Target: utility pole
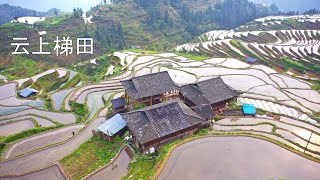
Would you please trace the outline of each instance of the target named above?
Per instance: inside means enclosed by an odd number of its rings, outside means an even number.
[[[304,150],[304,154],[310,141],[313,134],[313,133],[312,131],[308,141],[306,146]]]

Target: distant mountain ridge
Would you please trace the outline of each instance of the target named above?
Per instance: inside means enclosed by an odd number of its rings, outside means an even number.
[[[249,0],[255,3],[272,4],[276,4],[279,8],[279,10],[284,11],[299,11],[302,13],[310,9],[314,8],[319,9],[320,7],[320,1],[318,0]]]
[[[54,8],[50,10],[47,12],[40,12],[33,10],[28,9],[20,7],[21,6],[12,6],[8,4],[2,4],[4,5],[0,5],[0,25],[7,23],[14,19],[14,17],[32,16],[39,17],[40,17],[52,14],[55,12],[60,13],[60,10]]]

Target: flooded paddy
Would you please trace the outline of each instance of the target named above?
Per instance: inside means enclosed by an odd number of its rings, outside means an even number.
[[[28,110],[21,111],[17,113],[0,116],[0,119],[7,119],[16,117],[26,115],[34,114],[39,116],[48,118],[55,122],[58,122],[62,124],[70,124],[75,122],[76,120],[76,118],[74,114],[70,113],[64,113],[52,112],[35,109],[26,109]]]
[[[66,179],[63,175],[61,171],[57,165],[55,165],[49,168],[45,169],[32,173],[23,176],[11,177],[6,178],[2,178],[0,179],[7,180],[41,180],[45,179],[50,180],[64,180]]]
[[[27,106],[10,107],[0,106],[0,107],[0,114],[1,115],[5,115],[15,113],[28,109],[32,108]],[[2,119],[0,115],[0,118],[0,120]]]
[[[16,94],[15,89],[16,84],[14,83],[11,83],[7,84],[0,86],[0,100],[13,96],[17,95]]]
[[[2,120],[0,121],[0,125],[4,123],[15,121],[17,121],[27,119],[33,119],[38,122],[38,123],[41,127],[45,127],[54,126],[55,124],[47,119],[35,116],[29,115],[25,116],[22,116],[6,120]]]
[[[320,175],[318,171],[320,164],[309,160],[295,154],[269,142],[246,137],[211,137],[197,140],[187,143],[179,147],[174,150],[165,167],[158,179],[182,179],[186,180],[191,179],[236,179],[240,180],[255,179],[277,179],[281,178],[288,179],[307,179],[311,180],[316,179],[320,179]]]
[[[0,127],[0,136],[6,136],[18,133],[23,131],[26,130],[34,128],[35,126],[34,122],[31,120],[23,120],[25,121],[21,121],[8,124],[2,125]]]
[[[80,131],[84,126],[85,125],[74,125],[76,126],[71,126],[52,131],[34,136],[28,138],[21,141],[19,141],[15,143],[5,152],[4,157],[6,159],[26,153],[42,147],[49,146],[47,145],[53,144],[64,141],[73,136],[72,132],[76,133]]]
[[[74,89],[73,87],[72,89],[64,90],[56,93],[51,96],[52,100],[53,98],[54,107],[57,111],[58,110],[62,107],[63,101],[67,95],[69,95]]]

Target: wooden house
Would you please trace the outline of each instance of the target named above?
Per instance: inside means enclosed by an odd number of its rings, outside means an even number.
[[[111,100],[112,108],[114,113],[125,113],[126,111],[125,107],[126,105],[125,99],[123,98],[119,98]]]
[[[121,82],[125,90],[125,97],[128,104],[129,109],[132,110],[132,106],[136,104],[144,104],[145,106],[149,106],[171,99],[177,98],[179,95],[179,88],[172,80],[169,74],[165,70],[165,72],[154,73],[132,78],[133,79],[122,81]]]
[[[221,77],[217,77],[193,84],[185,85],[180,88],[180,98],[190,107],[209,105],[211,106],[212,110],[218,113],[218,109],[225,107],[226,103],[230,101],[234,98],[238,97],[241,93],[233,89],[224,83],[224,82]]]
[[[186,137],[193,134],[198,129],[209,124],[209,122],[200,117],[198,114],[193,111],[181,101],[177,99],[168,101],[141,109],[140,110],[122,114],[123,119],[127,122],[127,124],[129,131],[132,136],[136,146],[140,148],[142,152],[147,152],[151,149],[157,149],[165,144],[174,140]]]

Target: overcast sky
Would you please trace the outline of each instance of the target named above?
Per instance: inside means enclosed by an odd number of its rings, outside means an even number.
[[[79,7],[83,9],[85,11],[89,10],[91,7],[97,5],[102,0],[0,0],[0,4],[6,4],[20,6],[24,8],[40,11],[45,12],[53,8],[57,8],[63,11],[67,12],[71,12],[74,7]]]
[[[281,11],[287,11],[292,10],[299,11],[303,12],[312,8],[320,9],[320,0],[250,0],[250,1],[269,4],[275,3],[278,6]]]
[[[66,12],[71,12],[74,7],[80,7],[85,11],[89,10],[91,7],[96,5],[102,0],[0,0],[0,4],[9,3],[7,4],[13,5],[22,6],[21,7],[39,11],[48,11],[49,9],[56,8]],[[305,11],[309,9],[314,8],[320,9],[320,0],[250,0],[250,1],[263,3],[270,4],[274,3],[277,4],[280,9],[280,10],[285,11],[292,10]]]

